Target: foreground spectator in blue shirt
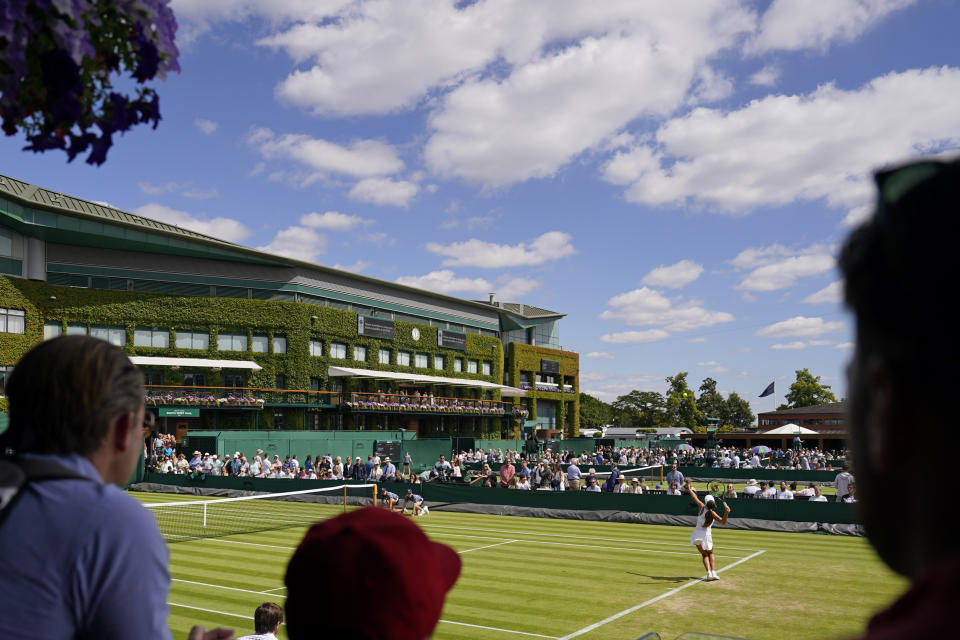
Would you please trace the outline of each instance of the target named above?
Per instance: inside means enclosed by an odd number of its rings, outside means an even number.
[[[141,638],[169,638],[167,597],[169,591],[168,550],[151,513],[120,489],[130,479],[143,447],[145,432],[142,375],[120,349],[102,340],[86,336],[67,336],[40,343],[18,362],[6,388],[10,406],[10,427],[0,438],[0,451],[9,447],[23,464],[48,463],[60,468],[59,477],[33,480],[20,490],[16,502],[7,508],[0,532],[0,629],[39,638],[96,638],[102,640]],[[216,630],[205,636],[193,631],[191,639],[229,637]]]

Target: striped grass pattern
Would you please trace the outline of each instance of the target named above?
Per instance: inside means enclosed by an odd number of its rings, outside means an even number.
[[[852,637],[862,630],[869,617],[903,591],[906,583],[886,569],[864,539],[810,534],[715,530],[714,537],[720,581],[700,582],[704,571],[696,550],[689,546],[690,528],[676,527],[435,512],[416,521],[432,539],[448,544],[463,555],[463,573],[449,595],[434,639],[634,639],[651,630],[671,639],[689,630],[756,639]],[[253,632],[252,614],[257,605],[268,600],[283,604],[283,576],[287,561],[306,529],[298,527],[171,544],[170,625],[175,638],[184,638],[192,625],[234,627],[237,636]],[[144,503],[193,500],[197,497],[139,493],[134,495]],[[313,504],[317,519],[336,516],[343,508]],[[317,576],[341,584],[345,576]],[[325,619],[317,618],[318,632],[323,634]],[[378,606],[376,593],[368,595],[372,607]]]

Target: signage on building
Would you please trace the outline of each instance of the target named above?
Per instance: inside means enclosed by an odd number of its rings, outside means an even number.
[[[462,350],[466,350],[466,334],[462,333],[443,330],[438,330],[438,346],[442,347]]]
[[[394,337],[394,321],[380,318],[375,318],[358,315],[358,335],[392,340]]]
[[[199,408],[159,408],[159,417],[194,418],[199,417]]]
[[[375,441],[375,451],[381,458],[381,466],[385,466],[384,459],[389,457],[392,463],[396,463],[402,459],[402,447],[400,441]]]
[[[541,359],[541,364],[540,371],[546,373],[559,373],[559,361],[546,359]]]

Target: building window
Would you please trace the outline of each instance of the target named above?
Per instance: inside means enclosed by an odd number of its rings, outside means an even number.
[[[443,356],[434,356],[434,369],[439,370],[443,370],[445,364]]]
[[[240,388],[246,386],[245,377],[245,373],[234,371],[232,372],[224,372],[222,376],[223,387]]]
[[[77,323],[68,323],[66,333],[68,335],[87,335],[87,327],[85,324]]]
[[[478,361],[471,359],[467,361],[467,372],[473,374],[478,373]]]
[[[488,361],[484,361],[482,364],[482,375],[488,376],[492,375],[491,370],[492,372],[492,363]]]
[[[321,378],[315,377],[310,377],[310,390],[315,392],[321,390]]]
[[[205,372],[185,372],[183,375],[183,386],[206,386]]]
[[[287,344],[286,337],[281,335],[275,335],[272,341],[273,353],[278,354],[283,354],[287,352]]]
[[[428,355],[426,354],[417,353],[415,356],[415,366],[418,368],[428,368]]]
[[[0,333],[25,334],[25,313],[23,310],[0,308]]]
[[[283,374],[277,374],[275,377],[275,389],[286,389],[287,387],[286,376]]]
[[[354,347],[353,354],[353,358],[355,361],[366,362],[367,356],[367,350],[365,346],[360,346],[358,345]]]
[[[344,359],[347,357],[347,345],[340,343],[331,343],[330,346],[330,354],[329,354],[331,358]]]
[[[463,359],[461,358],[455,358],[454,361],[454,372],[462,372],[463,370]]]
[[[0,396],[5,396],[5,386],[9,377],[13,370],[13,366],[0,366]]]
[[[390,350],[381,348],[379,351],[379,358],[378,360],[379,364],[383,364],[388,365],[390,364],[391,354]]]
[[[134,331],[134,346],[143,347],[169,348],[169,330],[143,327],[136,327]]]
[[[184,349],[207,350],[209,347],[209,334],[205,332],[181,331],[176,333],[175,343],[176,347]]]
[[[61,336],[63,332],[63,328],[61,322],[45,322],[44,327],[44,340],[50,339]]]
[[[330,381],[330,389],[332,392],[339,393],[343,391],[343,384],[342,380],[338,379],[334,379]]]
[[[124,346],[126,343],[126,334],[125,329],[121,327],[101,326],[92,326],[90,329],[90,336],[104,340],[116,346]]]
[[[398,351],[397,356],[397,364],[401,366],[410,366],[410,358],[411,354],[408,352]]]
[[[144,385],[163,385],[163,374],[161,371],[148,369],[141,369]]]
[[[220,333],[218,336],[218,350],[223,351],[247,351],[247,335],[242,333]]]
[[[255,334],[252,336],[251,347],[251,351],[254,353],[268,353],[268,336],[261,334]],[[225,350],[223,346],[221,348],[221,350]],[[221,339],[221,346],[222,345],[222,338]]]
[[[316,340],[310,339],[310,356],[323,356],[323,344],[320,340]]]

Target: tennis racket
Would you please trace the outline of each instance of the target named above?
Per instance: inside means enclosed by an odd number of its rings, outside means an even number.
[[[716,504],[722,504],[725,509],[727,506],[723,497],[724,489],[724,485],[718,481],[713,481],[708,484],[708,491],[714,498]]]

